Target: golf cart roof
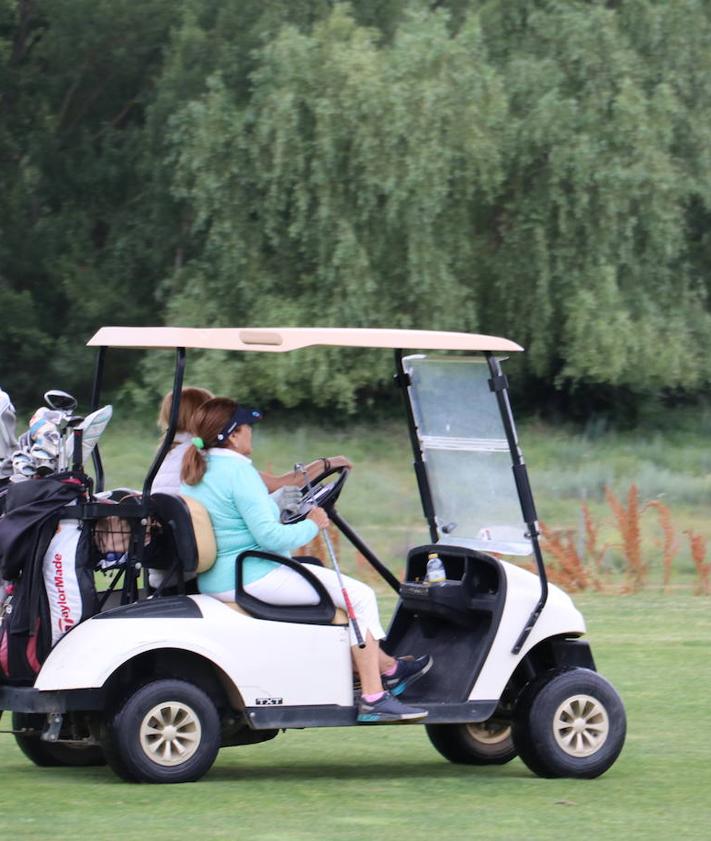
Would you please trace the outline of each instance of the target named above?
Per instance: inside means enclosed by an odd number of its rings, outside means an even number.
[[[103,327],[88,341],[87,346],[172,349],[177,347],[225,350],[284,352],[314,346],[364,347],[373,348],[474,351],[484,352],[514,352],[524,350],[519,345],[505,338],[476,334],[422,330],[351,328],[263,328],[249,327],[215,328],[159,327]]]

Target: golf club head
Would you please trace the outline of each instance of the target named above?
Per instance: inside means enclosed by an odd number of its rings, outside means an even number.
[[[13,474],[10,481],[20,481],[31,478],[35,475],[37,467],[35,462],[28,452],[19,451],[14,453],[12,458]]]
[[[31,417],[28,430],[30,441],[53,453],[57,457],[61,443],[61,432],[66,420],[63,414],[57,410],[52,410],[41,406]]]
[[[44,399],[47,405],[52,409],[58,410],[66,414],[70,414],[77,407],[77,400],[71,395],[61,390],[56,389],[45,392]]]
[[[82,464],[86,463],[99,438],[112,418],[112,406],[109,404],[98,409],[88,415],[77,424],[70,421],[70,425],[82,429]],[[68,464],[73,454],[73,440],[70,435],[65,442],[65,458]]]

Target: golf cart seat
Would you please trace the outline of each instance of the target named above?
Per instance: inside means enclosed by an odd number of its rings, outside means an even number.
[[[168,570],[177,566],[182,573],[190,572],[199,573],[207,571],[214,564],[217,552],[214,534],[208,512],[202,504],[188,497],[162,493],[151,494],[149,506],[151,515],[163,526],[159,538],[159,550],[146,559],[146,565],[153,569]]]
[[[344,611],[336,608],[322,584],[306,567],[291,558],[255,550],[240,553],[236,560],[236,602],[226,604],[236,611],[272,621],[299,622],[310,624],[347,624],[347,617]],[[167,571],[180,581],[186,572],[202,573],[208,571],[215,562],[217,554],[216,542],[209,513],[203,505],[192,498],[156,492],[150,496],[150,513],[162,526],[154,551],[149,552],[144,562],[147,567]],[[319,602],[314,605],[293,605],[279,606],[260,601],[245,591],[242,584],[242,564],[249,557],[258,557],[291,567],[309,582],[319,597]]]

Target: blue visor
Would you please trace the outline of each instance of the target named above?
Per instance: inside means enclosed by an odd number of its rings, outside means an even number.
[[[256,409],[243,407],[240,406],[235,412],[225,426],[217,436],[216,440],[221,443],[228,438],[236,428],[245,424],[253,425],[264,418],[262,412]]]

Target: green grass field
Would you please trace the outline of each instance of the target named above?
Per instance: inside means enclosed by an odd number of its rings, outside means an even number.
[[[628,718],[628,741],[618,761],[605,776],[593,781],[545,780],[533,776],[518,759],[502,767],[479,768],[451,765],[434,751],[420,726],[290,731],[263,745],[223,749],[211,772],[199,783],[168,787],[137,786],[120,782],[108,769],[39,769],[30,764],[15,746],[11,735],[0,735],[0,790],[2,794],[2,837],[27,839],[68,838],[176,839],[182,837],[246,839],[253,841],[310,841],[314,839],[455,839],[459,838],[552,840],[577,838],[614,839],[699,839],[706,837],[711,819],[708,698],[711,693],[711,674],[707,653],[711,645],[711,616],[708,600],[686,594],[669,596],[645,594],[632,597],[585,595],[575,600],[586,616],[597,667],[615,685],[625,701]]]

